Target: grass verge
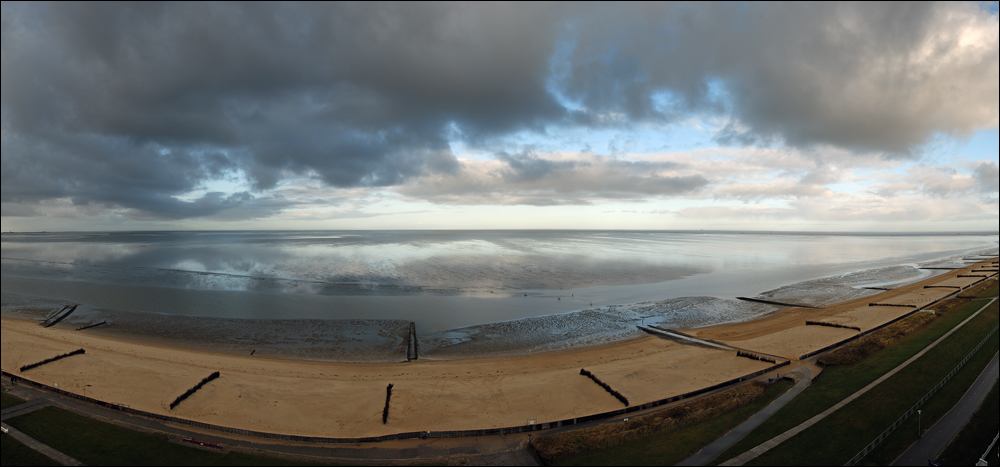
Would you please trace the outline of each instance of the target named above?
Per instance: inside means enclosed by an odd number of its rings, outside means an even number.
[[[629,465],[674,465],[691,456],[741,423],[762,409],[791,388],[793,383],[786,381],[781,381],[768,387],[763,396],[749,404],[713,418],[682,428],[649,436],[614,447],[594,450],[583,454],[567,457],[550,464],[559,466],[592,465],[624,466]]]
[[[3,392],[0,396],[0,410],[5,410],[11,407],[15,407],[24,403],[21,399],[14,397]]]
[[[59,466],[60,464],[42,455],[7,435],[0,435],[0,463],[4,466]]]
[[[979,461],[979,457],[984,453],[1000,430],[1000,419],[997,415],[1000,411],[1000,385],[994,384],[993,388],[981,407],[952,443],[936,461],[943,465],[974,465]],[[996,459],[988,459],[990,465],[996,465]]]
[[[811,386],[763,424],[738,443],[717,458],[711,465],[716,465],[733,458],[789,430],[831,407],[879,378],[924,349],[988,303],[984,301],[952,300],[949,305],[955,309],[945,312],[922,328],[866,359],[854,364],[827,368]]]
[[[1000,322],[997,312],[1000,304],[994,303],[989,309],[918,360],[861,397],[814,426],[754,460],[747,465],[843,465],[893,423],[952,371]],[[929,427],[944,415],[965,393],[1000,348],[1000,335],[994,335],[966,366],[923,407],[923,429]],[[917,439],[917,420],[912,418],[912,428],[905,424],[863,461],[875,465],[889,465]]]
[[[290,462],[280,459],[232,452],[225,454],[207,452],[171,443],[166,436],[142,433],[94,420],[54,407],[48,407],[11,420],[6,423],[54,449],[89,465],[130,466],[172,465],[176,466],[271,466],[313,465]]]
[[[756,401],[766,393],[767,384],[756,382],[734,388],[727,391],[644,416],[634,417],[623,423],[610,423],[587,429],[574,430],[534,439],[530,445],[545,463],[554,463],[561,459],[586,453],[598,449],[605,449],[636,441],[654,435],[666,433],[715,417]]]
[[[889,465],[902,455],[912,444],[918,440],[917,432],[922,429],[925,433],[929,427],[936,423],[943,417],[957,404],[972,385],[992,358],[997,353],[998,346],[994,345],[992,349],[985,347],[938,393],[923,407],[922,423],[915,418],[908,420],[873,452],[858,465]],[[979,452],[985,450],[988,443],[979,448]]]

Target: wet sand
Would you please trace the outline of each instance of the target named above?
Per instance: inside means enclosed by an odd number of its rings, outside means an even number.
[[[625,395],[635,405],[689,392],[767,368],[769,364],[738,357],[734,353],[684,345],[649,336],[602,346],[516,357],[446,361],[421,360],[407,363],[328,363],[243,357],[127,341],[64,329],[45,329],[32,322],[3,318],[0,339],[0,362],[4,370],[18,375],[16,368],[84,347],[88,354],[70,358],[26,372],[25,378],[82,394],[86,385],[88,396],[141,410],[230,427],[292,435],[353,438],[417,431],[444,431],[506,427],[568,419],[622,408],[623,404],[578,372],[584,367]],[[957,279],[980,265],[973,266],[875,296],[819,309],[789,308],[760,320],[689,331],[697,337],[717,340],[739,348],[792,358],[850,337],[855,331],[804,325],[805,321],[849,320],[873,327],[909,312],[911,308],[868,307],[869,303],[922,303],[954,293],[948,289],[924,289],[941,282],[973,284],[979,278]],[[169,405],[175,398],[216,370],[223,376],[170,412]],[[395,384],[388,425],[383,425],[381,418],[387,384]]]

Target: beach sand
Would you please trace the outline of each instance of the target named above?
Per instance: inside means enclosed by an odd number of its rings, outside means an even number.
[[[530,419],[541,423],[615,410],[625,406],[579,372],[585,367],[637,404],[687,392],[766,368],[771,365],[736,357],[734,353],[680,345],[653,336],[602,347],[505,359],[446,361],[423,361],[389,364],[346,364],[257,359],[143,345],[63,330],[44,329],[33,323],[4,319],[2,329],[2,365],[7,371],[84,347],[87,355],[73,357],[26,372],[23,377],[80,394],[86,384],[88,396],[141,410],[225,426],[285,434],[328,437],[364,437],[415,431],[447,431],[526,425]],[[172,411],[167,408],[175,398],[216,370],[223,376]],[[381,423],[386,385],[395,384],[388,426]]]
[[[980,265],[971,266],[873,296],[849,301],[819,309],[787,308],[778,313],[752,322],[729,324],[688,331],[696,337],[718,341],[735,347],[792,359],[837,343],[854,335],[857,331],[819,326],[806,326],[805,321],[826,322],[860,327],[864,332],[912,312],[914,308],[881,306],[871,307],[870,304],[912,305],[918,307],[923,307],[958,291],[958,289],[940,288],[924,288],[928,286],[955,286],[964,287],[975,283],[982,278],[958,278]]]
[[[770,364],[737,357],[735,353],[684,345],[649,336],[608,345],[514,357],[445,361],[420,360],[406,363],[332,363],[282,360],[228,355],[119,340],[115,338],[55,328],[44,329],[34,322],[3,318],[0,339],[0,365],[15,376],[19,367],[82,348],[88,352],[26,372],[24,378],[82,394],[85,387],[90,397],[146,411],[223,426],[290,435],[353,438],[419,431],[470,430],[525,425],[531,420],[544,423],[621,409],[625,406],[585,376],[579,375],[581,367],[589,370],[636,405],[693,391],[767,368]],[[856,335],[856,331],[804,325],[806,320],[854,320],[872,328],[913,310],[905,308],[866,307],[870,302],[921,303],[952,293],[945,289],[923,289],[927,285],[950,281],[979,265],[876,296],[820,309],[790,308],[760,320],[689,331],[698,337],[716,340],[744,349],[792,358]],[[171,412],[168,404],[215,370],[223,375]],[[388,424],[383,426],[381,418],[387,384],[395,384]]]

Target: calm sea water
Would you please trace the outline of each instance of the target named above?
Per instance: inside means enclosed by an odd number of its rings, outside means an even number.
[[[424,333],[436,333],[471,326],[684,297],[718,297],[754,296],[787,285],[851,273],[927,262],[974,253],[996,253],[998,235],[859,235],[650,232],[489,232],[202,232],[35,234],[3,234],[1,243],[3,292],[69,300],[100,308],[222,318],[283,319],[386,319],[416,321]],[[858,287],[918,279],[922,273],[911,267],[905,271],[894,269],[855,276],[849,286]]]

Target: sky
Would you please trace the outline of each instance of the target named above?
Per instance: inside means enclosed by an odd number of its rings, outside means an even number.
[[[997,231],[998,220],[1000,32],[996,2],[780,3],[217,3],[2,3],[2,151],[0,155],[0,231],[44,231],[304,229],[561,229],[827,231]]]

